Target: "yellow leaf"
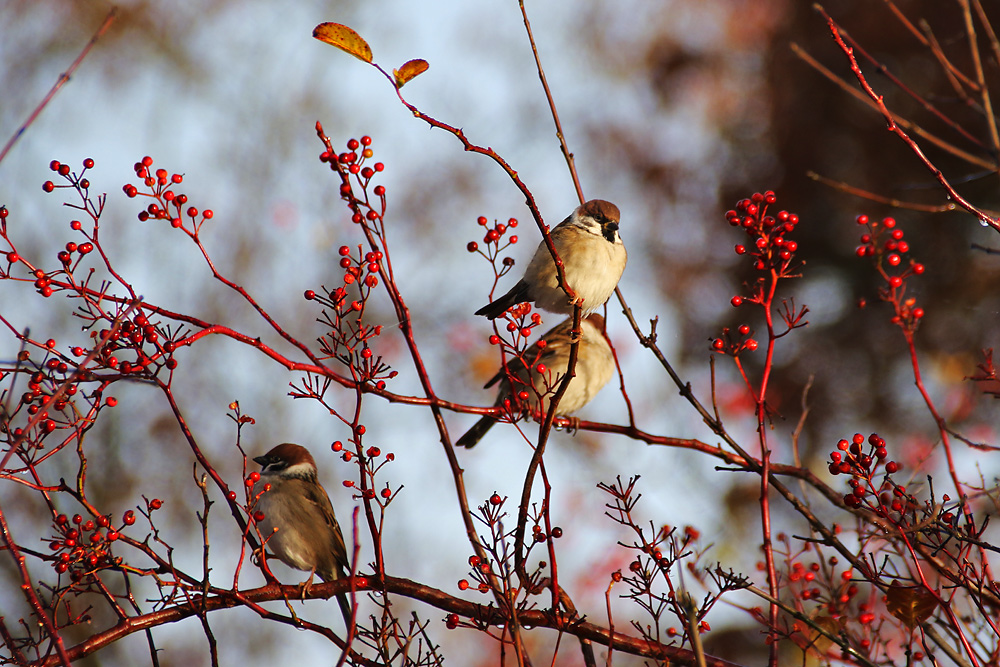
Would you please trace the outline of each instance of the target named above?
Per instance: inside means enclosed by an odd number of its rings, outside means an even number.
[[[393,72],[397,88],[400,88],[412,79],[424,72],[430,67],[426,60],[418,59],[413,59],[403,64],[398,70],[394,69]]]
[[[886,592],[886,606],[888,611],[908,627],[912,629],[926,621],[936,609],[938,604],[937,600],[933,594],[921,586],[904,586],[894,582]]]
[[[372,62],[372,51],[366,41],[352,29],[342,24],[327,22],[317,25],[313,32],[313,37],[319,40],[334,46],[368,63]]]

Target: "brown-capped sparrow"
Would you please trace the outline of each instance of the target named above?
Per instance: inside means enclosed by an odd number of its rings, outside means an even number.
[[[328,495],[317,479],[317,469],[313,457],[306,448],[296,444],[284,443],[253,459],[262,466],[260,480],[254,485],[254,494],[261,493],[256,507],[265,515],[257,524],[267,548],[280,560],[290,567],[310,573],[309,579],[303,583],[303,591],[307,590],[316,574],[326,583],[343,578],[350,565],[343,536]],[[351,621],[351,607],[346,594],[338,594],[338,601],[349,628]],[[267,483],[271,488],[260,493]]]
[[[574,291],[586,314],[593,311],[605,303],[614,291],[626,265],[627,253],[618,233],[620,214],[617,206],[605,200],[590,200],[575,209],[572,214],[551,230],[550,236],[564,267],[566,282]],[[555,313],[572,313],[574,304],[559,285],[555,262],[543,239],[536,250],[520,281],[504,295],[474,313],[494,319],[513,305],[527,301],[534,302],[537,307]]]
[[[499,382],[499,389],[496,405],[502,405],[508,398],[515,408],[545,413],[550,399],[567,370],[572,342],[571,338],[572,318],[547,332],[521,355],[508,360],[506,365],[507,373],[503,368],[484,386],[489,387]],[[557,407],[558,415],[570,414],[586,405],[613,376],[615,364],[611,349],[603,334],[604,318],[598,314],[592,314],[581,320],[581,336],[574,378],[570,382]],[[473,448],[497,421],[496,417],[484,416],[456,442],[456,446]]]

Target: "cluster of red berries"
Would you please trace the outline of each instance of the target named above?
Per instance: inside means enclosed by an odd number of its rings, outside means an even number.
[[[754,260],[754,269],[758,271],[773,271],[779,276],[787,275],[798,243],[785,237],[794,230],[799,220],[798,216],[783,210],[773,216],[767,214],[768,207],[776,202],[776,195],[771,190],[764,193],[755,193],[748,199],[744,199],[738,202],[735,210],[726,211],[725,216],[730,225],[743,228],[752,241],[748,244],[737,244],[734,251],[739,255],[747,255]]]
[[[713,351],[732,356],[737,356],[741,351],[746,350],[752,352],[758,348],[758,343],[756,339],[749,337],[752,335],[752,331],[748,325],[742,324],[733,331],[727,327],[722,328],[722,335],[712,340],[712,347]]]
[[[354,311],[359,313],[363,310],[365,299],[369,290],[377,286],[379,282],[378,275],[381,269],[383,255],[382,251],[369,251],[363,255],[360,246],[358,258],[351,258],[351,248],[345,245],[340,247],[338,252],[341,257],[339,264],[345,271],[342,279],[345,286],[356,284],[368,289],[363,291],[362,298],[348,303],[346,301],[348,293],[346,288],[342,287],[329,292],[326,299],[320,298],[314,290],[306,290],[303,297],[307,300],[317,300],[325,306],[346,312]]]
[[[110,516],[104,515],[98,516],[96,520],[85,520],[78,513],[70,519],[64,514],[57,515],[54,524],[59,536],[50,540],[49,547],[54,554],[53,566],[57,573],[63,574],[69,571],[73,582],[78,582],[89,573],[96,570],[117,565],[118,560],[111,554],[111,544],[119,539],[121,530],[135,523],[135,514],[131,509],[123,514],[120,529],[112,527]],[[163,501],[154,500],[149,503],[149,509],[159,509]]]
[[[896,304],[896,312],[892,320],[894,324],[900,324],[912,328],[924,315],[923,308],[916,306],[914,298],[899,300],[905,288],[905,280],[912,275],[922,275],[925,271],[925,266],[911,258],[901,272],[895,273],[904,263],[903,255],[907,254],[910,250],[908,242],[904,240],[904,233],[894,218],[886,217],[880,222],[871,220],[865,215],[858,215],[857,223],[866,227],[867,231],[860,236],[861,245],[856,248],[856,255],[860,258],[871,258],[889,287],[880,290],[880,299]]]
[[[346,177],[348,174],[356,176],[363,190],[367,190],[368,185],[375,174],[384,170],[384,163],[376,162],[372,167],[364,166],[366,161],[373,157],[372,140],[370,136],[362,136],[360,141],[353,138],[347,141],[347,151],[336,155],[330,151],[324,151],[319,157],[320,161],[328,164],[344,176],[344,181],[340,187],[340,193],[342,197],[359,206],[366,205],[366,200],[361,200],[354,198],[352,186]],[[366,217],[370,222],[378,219],[382,215],[371,207],[367,205],[368,211],[363,215],[359,212],[354,213],[351,220],[356,224],[360,224]],[[373,189],[373,193],[382,200],[382,209],[384,213],[386,191],[384,186],[378,185]],[[363,146],[360,156],[357,151]]]
[[[895,461],[887,460],[888,455],[885,441],[874,432],[867,438],[868,450],[864,452],[865,437],[859,433],[854,435],[851,441],[843,439],[838,442],[837,450],[831,452],[829,470],[832,475],[845,474],[853,475],[848,484],[852,487],[852,492],[845,495],[844,501],[847,506],[856,508],[866,503],[879,514],[886,515],[890,507],[893,511],[903,511],[906,488],[892,483],[888,476],[899,471],[902,467]],[[886,478],[883,483],[876,485],[873,479],[880,467],[884,467]],[[870,498],[874,496],[878,498],[874,501]]]
[[[482,242],[488,247],[486,252],[481,251],[476,241],[470,241],[467,245],[467,250],[471,253],[477,252],[492,262],[503,250],[518,242],[518,236],[510,235],[504,245],[500,245],[500,241],[512,230],[518,226],[518,219],[510,218],[506,224],[497,222],[489,228],[489,220],[484,216],[479,216],[476,223],[487,229]],[[504,275],[514,264],[514,260],[506,256],[502,261],[503,268],[497,277]]]
[[[161,342],[161,338],[167,338],[156,325],[150,322],[146,316],[140,312],[130,319],[123,320],[117,328],[107,329],[92,332],[91,336],[97,341],[106,341],[96,358],[97,362],[104,367],[115,370],[123,375],[150,372],[151,365],[156,371],[160,365],[170,370],[177,368],[177,362],[173,355],[177,344],[168,339]],[[81,347],[74,347],[71,351],[76,356],[87,356],[89,351]],[[122,361],[119,357],[128,350],[135,353],[134,359]],[[147,350],[146,346],[150,346],[152,350]]]
[[[481,593],[485,593],[489,592],[490,588],[487,578],[491,572],[491,565],[489,561],[484,561],[478,556],[473,555],[469,557],[468,561],[471,568],[470,574],[474,580],[478,583],[477,590]],[[457,583],[459,590],[464,591],[469,589],[471,585],[467,579],[462,579]]]
[[[902,255],[909,253],[909,245],[904,239],[904,231],[897,226],[897,221],[891,217],[883,218],[881,223],[869,219],[868,215],[858,215],[857,224],[867,227],[868,231],[862,234],[860,238],[861,243],[856,250],[856,255],[861,258],[871,258],[882,259],[891,267],[899,267],[902,263]],[[926,267],[911,260],[909,269],[915,274],[919,275],[923,273]],[[902,283],[893,281],[895,287]]]
[[[540,525],[536,523],[532,528],[532,539],[536,542],[540,543],[546,541],[548,537]],[[551,538],[558,539],[563,536],[563,531],[561,527],[556,526],[551,529]]]
[[[747,302],[769,306],[773,295],[773,282],[791,276],[795,252],[799,249],[797,242],[786,237],[797,228],[798,216],[783,210],[774,215],[768,215],[768,208],[776,203],[776,195],[770,190],[739,201],[734,209],[726,212],[725,217],[729,224],[743,229],[752,242],[736,244],[735,251],[737,255],[746,255],[753,260],[753,267],[759,274],[750,288],[752,292],[750,296],[734,295],[730,302],[733,307],[738,307]],[[748,325],[742,324],[735,329],[723,328],[721,336],[712,339],[712,351],[736,357],[742,351],[755,351],[758,347],[758,341],[751,337],[752,331]],[[789,309],[782,315],[789,329],[802,326],[801,320],[807,310],[803,308],[798,314]]]
[[[350,364],[358,371],[360,381],[373,381],[377,390],[385,390],[386,380],[398,375],[375,356],[367,341],[382,333],[382,325],[368,326],[361,323],[365,307],[372,290],[380,284],[380,272],[392,270],[383,266],[384,254],[380,249],[366,251],[359,245],[357,257],[353,257],[350,246],[339,247],[340,267],[344,270],[342,286],[332,290],[324,289],[325,295],[321,296],[314,290],[306,290],[303,295],[306,300],[315,301],[333,313],[325,313],[322,322],[330,326],[331,333],[320,339],[321,348],[325,354]],[[368,196],[368,189],[375,174],[384,170],[384,164],[378,161],[371,166],[365,165],[374,155],[371,136],[362,136],[360,140],[352,138],[346,142],[347,151],[337,154],[330,149],[320,154],[320,161],[327,164],[341,176],[340,194],[350,205],[353,211],[352,222],[358,224],[380,220],[386,209],[385,186],[377,185],[371,190],[381,201],[377,210]],[[352,175],[364,194],[357,197],[351,184]],[[349,290],[355,284],[361,293],[352,300]],[[381,230],[376,227],[371,230],[376,238],[381,238]],[[321,126],[317,123],[317,130],[322,134]],[[349,355],[340,352],[345,348]]]
[[[74,253],[76,253],[76,264],[78,264],[83,258],[94,250],[94,245],[89,240],[79,244],[71,241],[65,244],[65,249],[56,254],[58,260],[66,271],[71,273],[76,267],[70,266],[74,264]],[[46,278],[47,284],[39,292],[48,297],[51,293],[51,288],[48,284],[51,280]],[[82,227],[82,223],[77,220],[71,221],[71,228],[75,231],[79,231]],[[45,287],[48,287],[49,294],[45,294]]]
[[[372,480],[380,468],[396,458],[392,452],[387,453],[383,461],[376,464],[376,460],[383,454],[378,446],[370,446],[365,450],[366,464],[368,468],[368,474]],[[350,462],[354,457],[354,453],[349,450],[345,450],[342,441],[335,441],[331,446],[331,450],[336,453],[342,452],[342,459],[346,462]],[[394,494],[387,484],[378,494],[384,502],[378,503],[383,507],[391,500]],[[371,500],[376,498],[376,491],[371,488],[365,488],[359,496],[365,499]],[[356,481],[347,479],[341,483],[347,488],[356,488]],[[366,430],[362,424],[355,429],[362,435]]]
[[[304,299],[315,301],[334,312],[336,322],[326,321],[336,333],[336,339],[331,342],[324,342],[324,353],[335,355],[340,346],[347,347],[356,358],[362,381],[377,380],[376,389],[383,390],[387,384],[379,376],[390,379],[397,375],[396,371],[387,372],[389,368],[382,364],[380,357],[376,359],[368,343],[373,338],[382,334],[382,325],[362,325],[362,316],[371,290],[379,285],[379,273],[382,269],[383,253],[379,251],[370,251],[365,254],[359,245],[359,255],[355,258],[351,256],[351,250],[347,245],[339,247],[340,265],[345,271],[343,278],[344,286],[326,292],[326,296],[320,296],[313,290],[305,290]],[[359,286],[360,294],[357,298],[349,301],[348,287],[355,284]],[[349,331],[344,331],[341,322],[348,315],[353,316]],[[327,335],[322,341],[332,338]]]
[[[90,181],[83,177],[87,170],[93,168],[95,164],[94,159],[88,158],[83,161],[83,169],[79,175],[71,171],[71,167],[67,164],[62,163],[56,160],[52,160],[49,165],[50,170],[57,173],[68,181],[70,185],[64,186],[58,186],[51,181],[45,181],[42,186],[43,191],[47,193],[51,193],[58,187],[74,187],[80,190],[88,190],[90,186]]]
[[[50,412],[63,413],[78,391],[78,386],[74,383],[69,385],[58,399],[53,401],[53,397],[65,380],[66,375],[69,371],[69,365],[57,357],[51,357],[45,361],[41,369],[32,373],[25,392],[21,395],[21,405],[26,407],[28,414],[37,425],[41,435],[48,435],[58,428],[59,424]],[[12,434],[16,439],[25,436],[24,428],[14,428]],[[43,449],[42,438],[36,438],[33,445],[38,449]]]
[[[530,337],[532,329],[541,324],[541,315],[537,312],[532,312],[533,308],[531,302],[524,302],[513,306],[506,312],[509,318],[506,325],[506,330],[515,336],[512,346],[515,349]],[[502,342],[499,336],[492,335],[489,340],[491,345],[498,345]],[[540,350],[544,348],[546,344],[544,340],[539,340]]]
[[[345,285],[350,285],[357,281],[362,283],[369,288],[375,288],[378,284],[378,276],[383,255],[382,251],[371,251],[366,253],[363,258],[355,260],[350,257],[350,248],[346,246],[341,246],[339,253],[341,257],[340,266],[346,270],[343,279]],[[367,273],[362,282],[362,275],[366,269]]]
[[[83,171],[79,174],[73,173],[69,165],[62,163],[57,160],[51,161],[49,166],[52,171],[57,173],[68,181],[68,186],[57,186],[51,181],[43,182],[43,191],[51,193],[58,187],[73,187],[79,190],[86,199],[86,191],[90,186],[89,180],[83,177],[87,170],[93,168],[95,164],[94,159],[88,158],[83,161]],[[68,273],[72,271],[75,256],[77,263],[96,248],[89,239],[82,243],[68,242],[63,250],[58,252],[57,257],[64,270]],[[34,285],[39,294],[46,298],[50,297],[54,293],[53,280],[56,272],[48,274],[37,268],[33,273],[35,280]],[[21,260],[16,251],[12,250],[6,254],[8,262],[12,264]],[[74,231],[80,231],[83,226],[79,220],[74,220],[69,224]],[[0,211],[0,217],[7,217],[6,208]]]
[[[173,228],[182,228],[185,214],[196,228],[198,225],[199,210],[192,205],[184,209],[188,201],[187,195],[175,193],[171,187],[183,183],[183,176],[179,174],[171,174],[162,168],[152,171],[153,159],[146,155],[141,161],[135,163],[134,170],[137,177],[143,180],[144,185],[152,190],[143,196],[154,197],[157,201],[149,204],[146,209],[138,214],[139,220],[145,222],[151,218],[169,220]],[[127,184],[123,187],[124,193],[131,199],[140,194],[135,185]],[[212,210],[206,209],[200,212],[201,222],[212,218],[214,214]]]
[[[548,377],[548,370],[545,364],[538,364],[538,360],[542,355],[547,345],[547,341],[540,339],[536,342],[536,352],[533,359],[525,356],[524,348],[534,329],[542,323],[541,315],[537,312],[532,312],[532,304],[528,302],[513,305],[507,312],[506,330],[513,335],[512,340],[506,340],[496,334],[491,334],[488,338],[490,345],[503,347],[508,354],[519,358],[526,368],[534,368],[542,378],[548,378],[549,382],[545,383],[546,389],[538,388],[540,392],[545,393],[550,387],[552,378]],[[518,400],[522,403],[527,402],[530,396],[530,384],[516,394]],[[507,411],[511,410],[511,405],[509,397],[504,404]],[[512,380],[519,384],[525,383],[517,377],[511,376]]]
[[[31,439],[33,448],[44,449],[43,438],[59,428],[74,421],[75,417],[71,414],[67,417],[67,411],[79,390],[79,383],[93,382],[97,379],[92,370],[82,370],[67,357],[55,352],[57,341],[49,338],[44,344],[38,343],[46,352],[46,357],[38,368],[31,373],[26,390],[21,396],[14,414],[25,408],[30,420],[29,425],[37,429]],[[25,427],[17,427],[9,431],[14,438],[20,440],[29,435]],[[89,352],[76,345],[70,351],[72,355],[79,357],[87,356]],[[30,359],[30,350],[24,350],[17,357],[22,364]],[[117,369],[121,372],[133,372],[133,365],[125,362]],[[110,367],[119,366],[117,359],[112,363],[112,357],[105,355],[105,366]],[[110,396],[105,403],[110,407],[117,405],[117,400]],[[73,373],[77,373],[72,382],[68,382]],[[95,394],[95,399],[99,401],[99,395]]]

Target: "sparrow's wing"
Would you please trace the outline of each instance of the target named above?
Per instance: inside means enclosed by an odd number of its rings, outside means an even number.
[[[323,517],[327,525],[331,527],[332,542],[330,546],[338,565],[346,571],[350,566],[344,539],[339,524],[336,519],[332,505],[328,495],[320,484],[308,484],[303,482],[304,494],[308,503],[316,509]]]

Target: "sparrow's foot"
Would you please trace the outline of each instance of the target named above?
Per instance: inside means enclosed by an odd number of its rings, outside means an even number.
[[[574,435],[578,430],[580,422],[580,419],[576,417],[563,417],[558,420],[558,425],[565,429],[568,434]]]
[[[310,590],[313,584],[313,580],[315,575],[315,571],[309,573],[310,574],[309,578],[300,584],[301,591],[300,592],[300,599],[304,602],[306,596]]]

